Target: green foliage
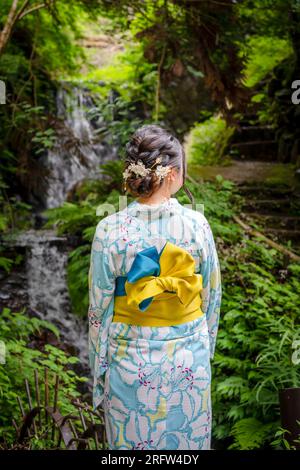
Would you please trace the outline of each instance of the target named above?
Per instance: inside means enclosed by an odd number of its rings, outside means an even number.
[[[103,124],[97,131],[99,137],[105,137],[111,145],[116,145],[120,150],[120,156],[124,156],[124,147],[130,136],[137,128],[144,124],[153,123],[155,109],[154,105],[157,80],[157,72],[155,64],[149,64],[144,57],[144,51],[142,43],[135,44],[131,42],[124,47],[124,51],[114,56],[112,62],[108,66],[98,69],[94,69],[88,74],[84,78],[86,85],[91,91],[96,106],[88,111],[90,119],[99,119]]]
[[[70,253],[69,258],[67,272],[67,280],[73,309],[74,313],[85,317],[87,313],[87,308],[89,303],[88,288],[88,275],[90,256],[90,244],[85,244],[78,247]],[[90,238],[91,234],[92,233],[88,233]],[[93,232],[94,231],[90,230],[89,232]]]
[[[136,42],[140,43],[143,50],[144,62],[154,65],[156,69],[150,70],[151,80],[157,73],[155,101],[153,98],[154,110],[153,119],[163,119],[168,120],[168,112],[176,113],[176,94],[184,93],[184,83],[189,82],[193,85],[190,89],[197,97],[197,101],[201,102],[197,87],[199,79],[206,75],[206,83],[212,92],[214,100],[224,103],[227,89],[238,89],[240,62],[235,45],[238,39],[242,40],[244,36],[240,29],[235,27],[236,15],[236,9],[233,2],[220,3],[216,6],[210,2],[203,2],[189,5],[184,2],[146,1],[138,1],[134,2],[125,0],[121,2],[117,1],[105,2],[105,8],[101,14],[113,21],[118,29],[129,31]],[[189,113],[185,113],[186,122],[181,121],[177,127],[180,132],[188,129],[187,122],[191,124]],[[223,80],[232,70],[232,63],[235,65],[232,80]],[[231,96],[235,95],[234,91]]]
[[[28,45],[34,48],[32,55],[34,57],[27,58],[31,65],[38,68],[42,67],[49,72],[53,73],[56,78],[67,73],[74,73],[85,58],[84,50],[77,42],[83,35],[82,23],[94,17],[95,13],[98,9],[97,2],[87,2],[80,0],[71,0],[67,3],[62,0],[56,0],[53,7],[39,9],[31,13],[26,15],[19,21],[15,25],[11,39],[5,50],[5,54],[12,54],[17,55],[17,63],[24,45],[16,40],[22,32],[25,39],[25,52]],[[10,0],[3,0],[4,4],[1,11],[0,22],[1,29],[5,23],[11,4]],[[13,68],[16,69],[17,65]]]
[[[4,211],[4,217],[1,216],[0,224],[1,228],[11,229],[22,227],[24,207],[18,207],[21,198],[29,201],[28,195],[38,195],[44,190],[43,181],[47,176],[47,172],[41,163],[41,156],[52,147],[55,139],[54,127],[56,110],[55,96],[58,80],[67,79],[79,71],[85,60],[84,50],[79,41],[85,33],[84,22],[93,18],[99,7],[98,2],[88,2],[81,0],[46,2],[47,8],[40,8],[34,11],[34,6],[43,3],[31,0],[25,9],[31,12],[15,23],[8,42],[0,58],[0,80],[4,80],[6,87],[6,106],[0,106],[0,161],[1,179],[0,186],[5,185],[5,200],[0,201],[0,212]],[[5,25],[12,2],[8,0],[3,0],[1,4],[0,23],[0,32]],[[19,11],[26,4],[19,2],[17,6]],[[27,214],[26,221],[29,228],[31,221]],[[7,266],[6,260],[2,260],[2,265]],[[12,199],[22,194],[16,201]]]
[[[293,51],[292,48],[287,39],[283,39],[279,37],[261,36],[256,36],[254,35],[249,37],[247,42],[243,46],[245,55],[247,51],[247,57],[245,71],[245,78],[244,82],[246,86],[253,87],[266,77],[274,68],[280,62],[291,55]]]
[[[0,176],[0,239],[10,238],[12,233],[30,226],[30,219],[29,217],[31,206],[21,201],[14,196],[9,196],[7,192],[8,187],[4,182],[1,175]],[[18,264],[19,260],[17,256],[15,259],[8,257],[6,248],[2,242],[0,248],[0,270],[5,270],[8,274],[14,264]]]
[[[48,221],[44,224],[44,228],[55,227],[57,230],[57,234],[61,235],[68,232],[74,234],[80,233],[83,227],[90,224],[92,224],[96,221],[95,214],[95,209],[92,205],[87,202],[81,203],[79,207],[74,203],[64,202],[61,207],[46,210],[42,213],[47,217]]]
[[[226,125],[226,121],[219,116],[213,116],[203,122],[197,123],[190,132],[187,142],[186,150],[187,154],[187,158],[191,163],[205,165],[216,164],[221,162],[230,138],[233,135],[234,129]]]
[[[4,180],[2,175],[0,173],[0,210],[1,208],[0,217],[0,234],[6,233],[12,230],[22,229],[28,227],[28,219],[31,208],[31,206],[23,201],[18,197],[14,195],[9,195],[9,188],[7,184]],[[0,171],[2,170],[2,166],[0,162]],[[10,171],[10,168],[7,170]]]
[[[232,435],[235,439],[235,443],[228,448],[231,450],[235,449],[242,450],[251,450],[257,448],[261,448],[265,441],[267,437],[273,434],[276,427],[273,423],[269,424],[264,424],[256,419],[252,418],[246,418],[239,421],[233,426],[232,431]]]
[[[151,64],[145,61],[143,44],[130,42],[125,45],[124,50],[113,57],[112,61],[108,66],[98,69],[93,69],[83,78],[92,82],[90,86],[94,92],[98,92],[102,96],[107,97],[113,88],[119,93],[122,100],[128,103],[138,101],[152,109],[157,80],[157,69],[156,64]],[[101,86],[92,83],[99,82],[100,79],[105,83]]]
[[[96,132],[100,138],[105,136],[109,144],[116,145],[119,149],[120,156],[124,157],[124,147],[129,138],[134,131],[143,124],[147,124],[149,120],[140,118],[141,111],[138,109],[142,106],[137,97],[137,101],[125,98],[121,95],[112,100],[107,95],[101,96],[101,94],[93,92],[94,93],[95,107],[89,110],[89,119],[101,119],[103,122],[102,126]]]
[[[291,264],[283,269],[282,256],[276,250],[270,249],[259,239],[242,238],[226,251],[226,257],[220,255],[222,268],[223,286],[222,312],[219,329],[216,354],[213,363],[213,397],[216,420],[215,435],[219,440],[229,436],[233,439],[231,443],[232,448],[247,449],[267,447],[274,438],[274,433],[279,425],[279,403],[278,390],[285,387],[300,386],[300,367],[295,361],[295,341],[299,340],[300,331],[299,308],[300,298],[299,265]]]
[[[70,398],[80,397],[76,384],[89,380],[84,377],[79,377],[70,369],[70,365],[78,362],[79,358],[68,355],[63,351],[47,343],[41,351],[32,346],[32,342],[44,329],[48,329],[59,339],[59,330],[49,322],[35,318],[30,318],[23,312],[13,312],[5,307],[2,312],[0,318],[0,339],[5,345],[5,362],[0,364],[1,427],[8,442],[13,443],[15,439],[15,433],[12,423],[13,417],[19,424],[20,420],[20,413],[17,399],[19,395],[23,404],[27,403],[26,392],[23,379],[28,379],[30,388],[34,391],[34,369],[37,369],[40,378],[44,377],[44,369],[47,368],[49,372],[49,393],[53,396],[55,374],[59,374],[61,385],[65,392],[59,395],[58,406],[62,413],[70,413],[75,411],[75,407],[70,403]],[[44,387],[41,387],[41,402],[44,402]],[[45,442],[40,442],[40,445],[45,446]]]
[[[274,71],[276,67],[282,65],[286,60],[289,64],[293,62],[293,50],[290,38],[283,38],[277,35],[275,30],[274,34],[269,36],[263,35],[256,35],[250,36],[248,40],[241,48],[246,56],[245,77],[244,82],[247,87],[257,89],[257,92],[252,95],[251,102],[259,104],[257,115],[260,123],[269,125],[274,124],[275,120],[274,112],[272,110],[272,105],[269,94],[269,85],[274,77]]]
[[[291,432],[281,427],[280,426],[278,430],[275,434],[276,439],[275,440],[271,442],[272,448],[273,447],[277,450],[283,450],[281,449],[288,450],[296,450],[296,448],[293,444],[291,445],[287,439],[287,435]],[[297,420],[297,424],[299,425],[299,438],[298,438],[292,441],[295,443],[299,443],[300,441],[300,421]]]

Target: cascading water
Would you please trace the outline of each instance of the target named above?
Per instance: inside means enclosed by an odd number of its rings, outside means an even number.
[[[68,293],[66,278],[67,254],[66,248],[67,238],[57,236],[54,230],[28,230],[17,237],[12,243],[16,246],[26,248],[25,272],[27,281],[27,289],[28,305],[35,313],[39,318],[49,321],[58,327],[60,334],[60,339],[76,347],[80,361],[83,366],[87,366],[88,360],[86,343],[87,339],[86,322],[71,312],[70,301]]]
[[[116,158],[116,147],[97,137],[99,128],[103,126],[102,117],[90,118],[90,112],[95,106],[87,90],[80,86],[70,86],[66,87],[64,83],[57,95],[56,103],[57,107],[57,116],[62,124],[59,129],[57,141],[52,149],[46,155],[43,163],[51,171],[47,190],[43,196],[43,209],[59,207],[66,199],[69,193],[76,184],[86,178],[101,178],[100,165],[105,162]],[[67,238],[58,237],[55,230],[30,230],[19,235],[12,243],[16,246],[22,247],[25,252],[25,273],[22,273],[22,279],[26,279],[26,283],[22,281],[22,285],[26,285],[26,298],[23,303],[35,311],[40,318],[50,321],[58,326],[62,341],[73,346],[77,349],[80,362],[84,369],[88,367],[88,329],[87,318],[82,319],[72,313],[66,279],[66,267],[69,247]],[[11,299],[5,299],[5,290],[11,281],[7,281],[0,290],[0,300],[5,300],[7,305],[14,305],[15,296],[12,291]]]
[[[58,90],[56,102],[57,108],[57,117],[64,123],[58,139],[54,146],[47,154],[45,164],[50,171],[51,177],[47,192],[45,199],[45,208],[52,208],[57,207],[63,203],[66,198],[69,191],[79,182],[85,178],[89,177],[96,178],[101,178],[99,165],[115,158],[117,149],[116,147],[107,144],[106,140],[99,140],[98,130],[104,124],[101,116],[97,118],[96,122],[88,116],[95,106],[89,93],[81,86],[72,86],[70,90],[63,87]]]

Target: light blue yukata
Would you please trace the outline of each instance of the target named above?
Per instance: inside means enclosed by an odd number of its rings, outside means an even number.
[[[96,228],[92,245],[89,275],[89,361],[94,380],[93,391],[93,409],[101,405],[104,409],[106,431],[109,449],[148,450],[206,450],[211,448],[212,407],[211,402],[211,367],[210,362],[214,355],[219,321],[221,300],[221,278],[219,261],[211,228],[203,213],[179,202],[173,197],[162,203],[153,205],[142,204],[135,200],[122,210],[111,214],[100,220]],[[191,321],[171,326],[141,326],[113,321],[116,278],[127,275],[137,254],[146,248],[155,247],[160,252],[168,241],[186,250],[195,259],[195,273],[202,274],[201,309],[204,314]]]

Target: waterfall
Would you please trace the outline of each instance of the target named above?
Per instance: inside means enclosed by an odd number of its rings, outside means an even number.
[[[99,166],[103,163],[116,158],[117,152],[117,147],[110,144],[104,139],[100,139],[99,132],[104,123],[103,118],[97,115],[97,119],[92,118],[92,113],[95,109],[95,105],[89,92],[83,86],[73,85],[67,89],[64,85],[58,90],[56,99],[57,117],[62,124],[61,128],[58,132],[58,137],[53,148],[49,150],[43,162],[50,172],[50,179],[47,191],[44,198],[44,204],[46,208],[52,208],[60,206],[66,199],[67,196],[74,186],[85,178],[91,178],[96,179],[101,178],[101,174]]]
[[[87,339],[87,322],[83,319],[73,314],[71,310],[66,278],[67,252],[66,248],[67,240],[65,237],[58,237],[54,230],[29,230],[20,234],[12,241],[14,246],[25,247],[26,251],[25,264],[25,271],[27,282],[27,301],[28,305],[40,319],[46,320],[57,326],[59,330],[61,340],[76,347],[81,364],[87,366],[88,362]]]
[[[81,85],[67,85],[63,83],[57,93],[56,99],[57,117],[62,124],[57,140],[53,148],[48,151],[45,163],[51,175],[44,202],[46,208],[52,208],[59,207],[66,199],[68,194],[74,186],[86,178],[101,179],[100,165],[117,157],[117,147],[112,145],[104,139],[99,139],[99,132],[105,123],[101,115],[97,112],[95,117],[95,105],[89,91]],[[67,259],[66,245],[62,243],[59,248],[55,243],[56,235],[47,231],[39,230],[35,234],[31,233],[27,239],[30,243],[30,249],[27,255],[27,270],[29,285],[29,296],[32,307],[44,313],[44,318],[60,325],[60,329],[65,339],[78,348],[81,361],[86,365],[88,364],[87,337],[87,331],[88,325],[86,319],[81,319],[71,312],[69,297],[65,278]]]
[[[22,268],[21,281],[18,272],[11,275],[0,289],[0,305],[2,301],[9,307],[16,304],[16,292],[10,288],[14,283],[14,275],[18,280],[18,292],[22,293],[18,306],[28,306],[42,319],[48,320],[58,327],[62,341],[76,348],[82,367],[88,369],[88,325],[87,318],[80,318],[72,312],[66,278],[66,268],[69,248],[67,237],[58,237],[55,230],[33,229],[22,233],[14,239],[8,240],[7,244],[22,248],[25,254],[25,263]],[[89,91],[80,85],[67,85],[63,83],[56,96],[56,111],[59,124],[57,129],[55,146],[43,157],[42,162],[50,172],[50,176],[47,190],[41,196],[42,210],[59,207],[67,198],[68,194],[74,186],[86,178],[101,179],[100,164],[116,159],[118,148],[99,136],[104,125],[103,119],[95,109],[95,105]]]

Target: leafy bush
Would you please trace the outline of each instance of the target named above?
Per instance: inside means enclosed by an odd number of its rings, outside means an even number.
[[[284,59],[292,55],[292,48],[287,39],[283,39],[275,36],[259,36],[256,35],[249,37],[241,47],[244,53],[247,54],[247,58],[245,66],[245,78],[244,82],[246,86],[253,87],[265,78],[274,68],[274,67]]]
[[[30,214],[31,206],[21,201],[14,196],[9,196],[7,192],[8,187],[0,175],[0,238],[6,239],[6,235],[9,239],[12,233],[31,226]],[[9,273],[13,265],[18,263],[20,261],[20,257],[16,255],[15,259],[8,257],[6,247],[1,242],[0,249],[0,269],[4,270]]]
[[[270,446],[280,425],[278,389],[286,387],[300,386],[300,368],[292,362],[294,342],[300,338],[300,320],[299,316],[300,298],[299,265],[293,264],[283,267],[283,258],[276,250],[267,248],[262,241],[252,240],[244,236],[240,241],[229,249],[226,257],[221,257],[223,284],[222,312],[219,329],[216,353],[213,363],[213,396],[215,416],[214,437],[225,442],[228,449],[245,449],[262,448]]]
[[[228,126],[223,118],[217,115],[211,117],[205,121],[200,123],[196,123],[190,132],[188,137],[186,146],[187,158],[191,163],[205,165],[220,163],[223,157],[230,138],[233,134],[234,128]]]
[[[68,367],[80,360],[76,357],[70,356],[60,349],[49,344],[46,344],[43,351],[34,348],[28,344],[35,336],[41,333],[42,329],[48,329],[59,339],[59,333],[56,327],[49,322],[35,318],[29,318],[23,311],[17,313],[4,308],[0,317],[0,338],[5,347],[4,361],[0,362],[0,391],[1,411],[0,426],[5,436],[7,443],[12,444],[15,439],[16,435],[12,422],[13,417],[20,424],[20,412],[17,400],[18,395],[23,404],[28,403],[23,379],[28,379],[30,389],[34,391],[34,369],[37,369],[40,378],[44,376],[44,369],[47,368],[49,372],[49,395],[53,398],[54,380],[54,374],[59,374],[60,382],[65,392],[58,395],[58,407],[63,414],[75,412],[76,408],[71,403],[69,399],[79,397],[80,393],[77,389],[77,384],[89,380],[84,377],[79,377]],[[40,398],[42,403],[44,402],[44,388],[40,387],[41,394]],[[40,448],[46,448],[46,443],[39,441]]]

